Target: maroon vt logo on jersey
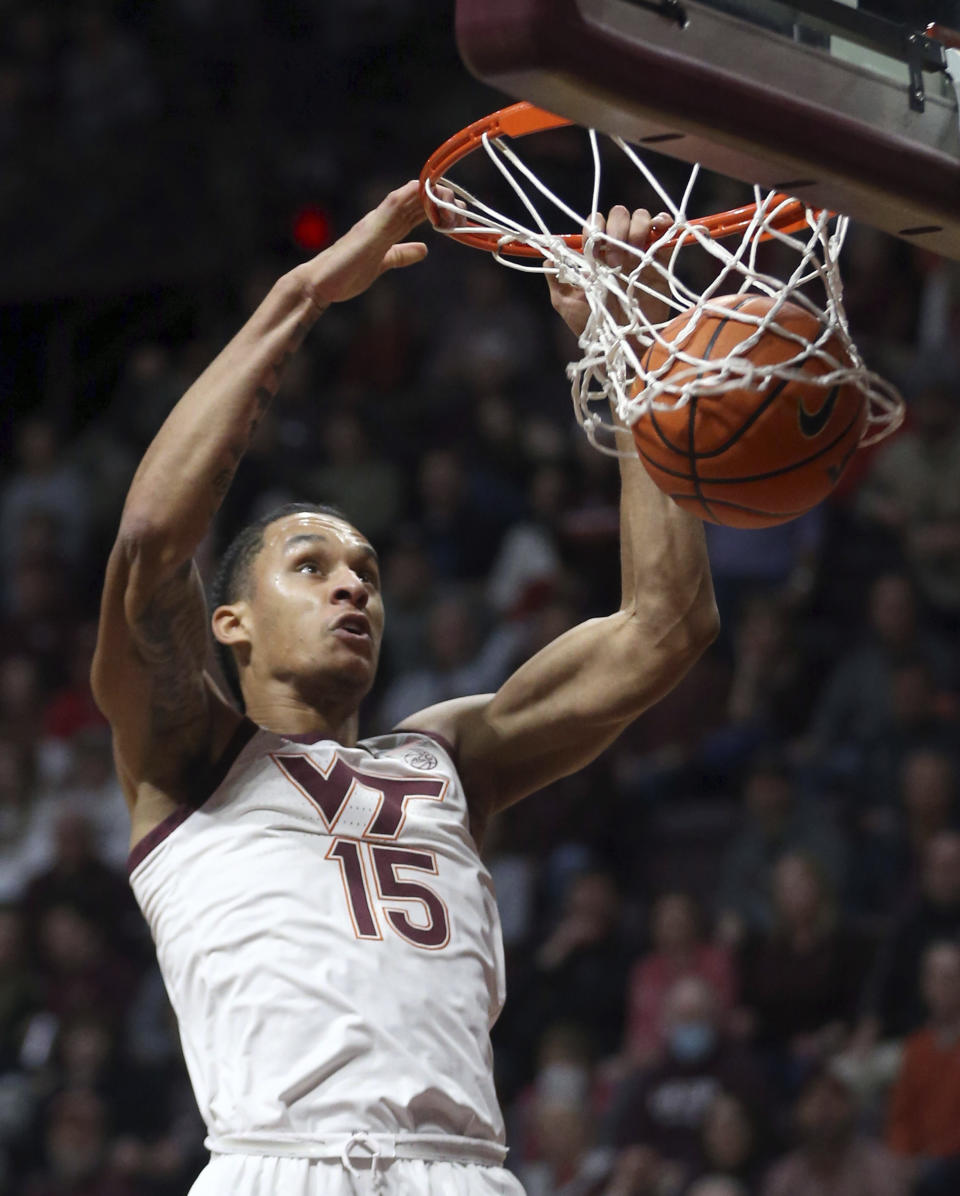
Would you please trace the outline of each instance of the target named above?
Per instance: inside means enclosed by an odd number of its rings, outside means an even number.
[[[447,782],[431,778],[401,779],[363,773],[353,768],[336,754],[325,772],[309,755],[291,754],[274,754],[272,758],[286,775],[318,808],[329,831],[339,823],[359,785],[381,797],[375,814],[368,819],[357,837],[396,838],[403,823],[407,799],[415,797],[441,801]],[[340,825],[341,832],[348,829]]]
[[[335,754],[325,769],[307,754],[279,753],[270,755],[283,774],[317,809],[328,832],[336,833],[324,858],[338,863],[353,931],[357,939],[383,941],[380,928],[382,916],[398,936],[413,946],[437,951],[449,942],[450,920],[446,904],[432,888],[403,874],[411,871],[438,875],[436,853],[430,850],[395,847],[369,840],[396,840],[404,826],[407,802],[412,799],[442,801],[448,781],[426,777],[412,780],[362,773]]]

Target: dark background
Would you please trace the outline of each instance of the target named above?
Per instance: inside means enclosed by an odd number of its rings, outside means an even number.
[[[960,278],[957,268],[859,226],[848,237],[845,274],[851,327],[869,363],[904,389],[908,427],[890,446],[859,454],[832,499],[807,518],[768,533],[708,532],[724,633],[693,673],[593,767],[518,806],[492,830],[486,850],[504,913],[510,999],[493,1039],[513,1161],[531,1191],[676,1196],[710,1174],[735,1182],[721,1196],[813,1196],[823,1174],[883,1175],[892,1195],[954,1193],[960,1143],[945,1135],[908,1145],[888,1103],[897,1054],[931,1015],[919,973],[924,947],[943,940],[940,1018],[949,1022],[951,958],[960,978],[960,840],[957,835],[960,570]],[[335,238],[455,130],[504,102],[465,73],[452,42],[452,4],[408,0],[100,2],[54,6],[0,0],[0,1188],[33,1196],[176,1196],[203,1164],[202,1134],[149,942],[123,876],[127,827],[104,728],[86,684],[102,573],[132,471],[167,411],[281,273],[307,254],[296,229]],[[570,414],[564,367],[576,350],[550,310],[541,280],[513,274],[428,232],[430,260],[323,318],[294,366],[200,556],[205,578],[236,528],[280,500],[336,501],[369,533],[383,555],[389,630],[379,683],[363,712],[368,734],[434,699],[491,689],[539,646],[577,620],[617,606],[616,468],[587,447]],[[544,167],[576,192],[583,151],[548,141]],[[947,1051],[939,1077],[910,1098],[918,1109],[960,1088],[960,1065]],[[682,1060],[678,1024],[708,1027],[709,1051]],[[651,202],[617,167],[608,201]],[[707,178],[698,197],[704,212],[739,192]],[[678,976],[695,979],[683,1017],[667,995]],[[956,4],[898,7],[942,20]],[[683,172],[660,163],[673,187]]]

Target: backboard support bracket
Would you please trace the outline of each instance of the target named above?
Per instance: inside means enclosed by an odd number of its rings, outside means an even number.
[[[680,0],[628,0],[629,3],[661,16],[675,23],[682,29],[686,28],[688,24],[687,14]]]
[[[923,113],[926,101],[924,79],[924,71],[946,72],[947,64],[943,46],[921,32],[911,31],[906,34],[906,50],[905,55],[910,74],[909,101],[912,110]]]
[[[587,126],[749,184],[785,191],[816,207],[830,208],[939,254],[960,260],[960,124],[957,93],[960,34],[945,29],[914,29],[832,0],[684,0],[676,7],[658,0],[457,0],[457,37],[462,59],[479,78],[510,95]],[[799,35],[809,28],[816,36],[810,41]]]

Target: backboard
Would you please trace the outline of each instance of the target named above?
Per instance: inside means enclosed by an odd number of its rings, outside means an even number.
[[[482,80],[558,114],[740,180],[794,195],[816,206],[831,208],[943,255],[960,259],[960,124],[956,83],[960,85],[960,43],[945,32],[899,23],[858,7],[855,0],[492,0],[457,0],[457,40],[466,65]]]

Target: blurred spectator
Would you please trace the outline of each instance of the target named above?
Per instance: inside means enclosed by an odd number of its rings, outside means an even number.
[[[919,622],[914,590],[908,578],[898,574],[884,574],[873,583],[868,596],[867,619],[860,642],[840,658],[813,712],[806,751],[815,758],[830,757],[835,753],[881,742],[892,722],[893,677],[899,666],[926,661],[938,688],[948,687],[956,681],[951,652]],[[857,760],[849,763],[836,762],[847,771],[856,766]]]
[[[700,978],[689,977],[678,980],[668,994],[665,1015],[666,1043],[662,1058],[650,1067],[637,1069],[621,1086],[616,1095],[610,1121],[610,1134],[614,1146],[640,1145],[654,1148],[666,1159],[682,1165],[688,1175],[700,1168],[703,1134],[711,1106],[722,1090],[736,1095],[750,1111],[762,1108],[766,1097],[764,1082],[752,1057],[722,1031],[716,997],[711,987]]]
[[[917,893],[927,847],[933,838],[957,825],[957,763],[954,755],[932,747],[918,747],[896,762],[888,758],[888,766],[892,773],[886,785],[876,784],[876,804],[864,809],[860,816],[859,834],[853,858],[851,897],[859,912],[897,914],[906,896]],[[886,799],[884,789],[895,787],[896,805]]]
[[[635,810],[640,800],[664,801],[677,794],[687,796],[687,786],[705,787],[713,777],[721,798],[728,798],[743,743],[741,737],[736,736],[731,752],[724,709],[729,689],[729,672],[718,650],[710,650],[702,656],[674,688],[625,731],[612,749],[618,783],[629,805]]]
[[[857,1097],[842,1067],[833,1061],[826,1064],[808,1079],[797,1099],[794,1116],[798,1147],[773,1167],[763,1189],[763,1196],[908,1196],[909,1186],[896,1161],[882,1145],[857,1133]]]
[[[57,35],[57,20],[51,15],[34,6],[23,6],[20,10],[7,13],[7,34],[21,79],[19,90],[21,133],[31,136],[48,132],[56,101],[54,75]]]
[[[458,302],[448,312],[434,350],[427,355],[426,374],[431,380],[455,390],[473,393],[495,389],[531,371],[536,361],[540,330],[529,308],[511,288],[503,271],[492,269],[487,261],[468,261],[458,272]]]
[[[695,1181],[687,1190],[684,1196],[750,1196],[750,1189],[732,1177],[720,1175],[706,1175]]]
[[[417,475],[418,513],[426,550],[439,579],[458,581],[483,578],[492,564],[506,525],[520,512],[516,498],[497,485],[482,485],[477,476],[469,473],[458,453],[451,449],[429,449],[421,456]]]
[[[542,465],[533,473],[528,492],[531,520],[514,522],[503,538],[487,584],[487,595],[493,610],[508,617],[525,612],[556,585],[561,565],[557,534],[557,526],[566,486],[563,471],[554,465]]]
[[[15,564],[21,559],[26,518],[35,512],[47,512],[55,522],[57,554],[74,563],[81,557],[88,520],[90,500],[80,471],[63,455],[56,428],[52,420],[40,415],[22,421],[16,433],[17,468],[0,489],[0,564],[7,602]]]
[[[894,924],[880,949],[875,967],[864,991],[863,1016],[857,1035],[859,1048],[866,1049],[880,1039],[900,1038],[918,1028],[925,1020],[925,1009],[919,985],[920,962],[926,948],[935,941],[953,939],[960,935],[960,832],[942,831],[931,839],[923,854],[920,894],[912,900]]]
[[[729,629],[736,625],[745,600],[759,593],[779,598],[792,606],[806,604],[816,584],[823,523],[823,508],[816,508],[800,518],[773,527],[748,531],[706,522],[705,528],[721,622]]]
[[[509,820],[497,818],[490,821],[483,834],[483,856],[493,878],[499,906],[504,943],[507,950],[527,944],[534,926],[536,879],[535,863],[529,854],[513,841],[510,834],[511,824]]]
[[[15,907],[0,905],[0,1075],[15,1069],[19,1065],[21,1046],[32,1019],[42,1008],[40,983],[28,960],[25,942],[25,929],[23,916]]]
[[[105,866],[122,905],[130,911],[123,874],[129,853],[130,833],[130,815],[114,766],[111,737],[105,728],[97,727],[78,732],[71,741],[63,775],[43,790],[34,806],[34,832],[53,845],[66,834],[77,832],[70,865],[72,871],[93,867],[98,871]],[[89,873],[84,872],[83,886],[76,886],[77,892],[90,881],[98,888],[102,881],[93,882]],[[89,858],[82,857],[80,852],[86,852]]]
[[[91,1010],[73,1015],[61,1022],[43,1082],[52,1093],[82,1089],[87,1089],[97,1094],[112,1113],[110,1129],[111,1138],[129,1134],[145,1140],[158,1135],[164,1126],[166,1095],[158,1081],[157,1073],[136,1067],[125,1055],[118,1025],[99,1012]]]
[[[0,659],[0,733],[15,739],[24,745],[39,746],[42,737],[43,683],[35,657],[23,653]]]
[[[906,1037],[902,1065],[892,1092],[887,1137],[890,1149],[910,1162],[916,1196],[954,1196],[960,1189],[960,944],[956,940],[932,942],[925,950],[921,962],[921,989],[930,1016],[925,1026]]]
[[[635,1064],[648,1064],[661,1052],[664,1042],[663,1016],[666,996],[678,979],[685,976],[697,976],[709,984],[715,995],[721,1017],[734,1005],[736,994],[736,979],[729,948],[706,940],[703,912],[692,895],[674,891],[661,896],[653,906],[650,919],[652,949],[632,967],[628,987],[628,1018],[625,1042],[626,1053]]]
[[[911,850],[917,857],[921,857],[932,839],[942,831],[955,824],[957,813],[958,779],[956,761],[953,755],[930,748],[918,748],[905,757],[900,770],[901,791],[905,817],[905,837]]]
[[[679,1196],[683,1183],[683,1169],[662,1157],[655,1148],[648,1146],[628,1146],[617,1153],[613,1161],[612,1172],[608,1183],[598,1190],[604,1196]]]
[[[596,1149],[594,1128],[590,1100],[590,1078],[588,1070],[571,1063],[553,1063],[544,1068],[536,1077],[532,1113],[538,1158],[521,1167],[519,1175],[528,1196],[575,1196],[595,1190],[595,1184],[609,1171],[608,1153]]]
[[[390,631],[382,645],[381,670],[388,681],[401,674],[414,672],[422,665],[426,652],[430,609],[435,599],[435,587],[432,569],[417,528],[412,525],[405,525],[394,533],[393,543],[383,555],[381,573],[385,607],[389,611]]]
[[[932,942],[960,937],[960,839],[957,822],[960,585],[959,390],[954,379],[960,286],[958,266],[861,227],[847,238],[846,293],[856,339],[876,367],[902,375],[923,345],[925,377],[900,437],[854,458],[832,500],[804,519],[759,533],[708,526],[725,638],[594,767],[510,812],[486,836],[505,930],[510,998],[493,1040],[515,1158],[531,1165],[529,1185],[574,1196],[755,1196],[764,1156],[774,1153],[784,1092],[770,1089],[768,1110],[718,1086],[721,1056],[759,1070],[743,1009],[722,1015],[734,986],[727,949],[713,946],[684,887],[719,915],[723,939],[742,941],[766,1040],[814,1038],[817,1055],[850,1012],[846,976],[862,946],[846,927],[851,916],[884,933],[848,1065],[858,1061],[879,1092],[906,1035],[925,1024],[919,959]],[[202,1162],[202,1133],[158,971],[144,965],[143,928],[120,874],[130,827],[86,677],[102,568],[131,472],[157,427],[233,325],[292,263],[288,216],[311,192],[329,204],[332,229],[382,195],[388,177],[481,110],[484,98],[464,75],[442,20],[420,21],[412,0],[342,1],[320,16],[299,1],[272,6],[189,0],[162,7],[92,0],[71,7],[6,0],[0,44],[0,207],[8,214],[0,425],[15,450],[0,472],[0,1192],[63,1196],[182,1196]],[[238,523],[314,483],[335,496],[380,544],[389,621],[379,684],[369,704],[389,722],[447,694],[492,688],[529,652],[619,599],[618,470],[576,431],[564,393],[563,364],[578,352],[566,325],[549,317],[540,281],[509,273],[437,241],[422,270],[391,274],[355,304],[328,313],[285,370],[281,396],[262,421],[201,558],[201,568]],[[658,1079],[648,1119],[706,1108],[683,1163],[660,1147],[660,1124],[614,1156],[594,1152],[594,1126],[632,1036]],[[849,1196],[851,1153],[836,1092],[810,1119],[794,1170],[818,1196]],[[770,896],[779,858],[797,851],[816,857],[839,901],[832,918],[803,915],[814,884],[795,869],[793,914]],[[384,170],[371,177],[352,121],[316,132],[306,115],[356,82]],[[714,988],[712,1016],[656,1033],[671,985],[700,979]],[[652,912],[650,955],[636,962],[629,899],[646,909],[651,890],[668,893]],[[703,209],[738,206],[740,186],[703,177]],[[413,123],[402,99],[429,91],[445,101]],[[342,50],[333,76],[315,70],[317,53],[332,37]],[[69,1084],[94,1099],[57,1107],[50,1088]],[[580,170],[557,136],[551,171]],[[713,1034],[716,1049],[705,1064],[686,1054]],[[743,821],[725,844],[745,772]],[[617,873],[574,881],[583,866]]]
[[[435,600],[431,606],[426,631],[425,658],[420,668],[396,677],[383,696],[378,719],[384,730],[391,728],[414,712],[450,698],[495,691],[506,678],[523,638],[523,628],[517,624],[500,624],[495,627],[484,643],[479,642],[477,632],[477,611],[467,598],[452,594]]]
[[[737,622],[733,655],[733,671],[727,709],[727,718],[732,726],[752,730],[755,740],[770,738],[780,742],[792,739],[805,728],[816,684],[808,662],[797,641],[795,620],[786,606],[769,595],[755,595],[744,604]]]
[[[155,341],[144,341],[133,348],[122,363],[121,374],[108,415],[110,425],[137,460],[146,449],[161,424],[191,381],[178,366],[170,349]]]
[[[319,370],[315,346],[307,342],[299,353],[290,358],[284,368],[280,403],[271,409],[276,415],[276,452],[281,454],[288,468],[299,478],[315,467],[325,451],[328,422],[331,412],[341,410],[353,416],[363,413],[359,403],[364,395],[341,387],[329,394],[329,380],[324,376],[318,381]],[[203,344],[192,349],[191,356],[200,355],[199,370],[204,369],[209,345]],[[377,423],[378,434],[383,431]]]
[[[817,863],[807,855],[796,853],[781,857],[772,874],[775,921],[767,932],[747,940],[741,956],[741,1000],[752,1022],[752,1037],[779,1074],[780,1086],[790,1091],[817,1064],[842,1048],[851,1029],[869,962],[869,944],[845,924]]]
[[[761,1111],[749,1109],[741,1099],[731,1093],[719,1092],[710,1105],[702,1129],[702,1166],[708,1177],[718,1180],[724,1178],[741,1186],[743,1192],[749,1194],[758,1192],[759,1182],[771,1152],[770,1134],[761,1128]]]
[[[108,943],[129,953],[130,944],[142,942],[145,935],[142,920],[123,873],[105,863],[97,851],[94,818],[100,811],[54,798],[41,812],[38,820],[41,832],[50,838],[52,850],[49,866],[34,875],[25,891],[23,905],[35,928],[50,911],[62,907],[75,909],[93,924]],[[104,752],[109,742],[100,737],[91,753],[97,778],[106,786]],[[121,804],[120,829],[129,837],[129,819]],[[115,782],[107,786],[111,795],[115,793]],[[107,797],[107,802],[113,805],[113,797]]]
[[[11,735],[0,733],[0,902],[12,902],[20,899],[30,879],[38,869],[47,865],[51,855],[50,845],[43,835],[37,833],[35,819],[36,777],[36,754],[32,744]]]
[[[67,654],[65,683],[53,692],[43,712],[43,729],[46,736],[62,741],[68,742],[79,733],[107,728],[106,720],[95,703],[90,683],[90,674],[97,633],[96,623],[92,620],[75,626]]]
[[[753,756],[767,748],[776,750],[796,739],[805,727],[820,682],[809,655],[802,650],[796,616],[781,598],[759,592],[744,599],[730,638],[729,668],[725,660],[724,677],[727,688],[717,726],[704,733],[696,760],[705,773],[737,778]]]
[[[25,1181],[22,1196],[137,1196],[132,1184],[113,1170],[108,1157],[108,1111],[101,1099],[88,1088],[62,1092],[52,1100],[46,1115],[43,1136],[43,1166]]]
[[[771,899],[774,864],[787,852],[803,852],[815,860],[832,886],[838,886],[844,873],[845,847],[839,832],[823,809],[799,801],[791,778],[783,762],[774,755],[764,754],[756,759],[746,779],[743,792],[743,824],[724,852],[718,899],[725,936],[737,940],[744,931],[769,929],[774,924],[775,912]]]
[[[154,114],[159,106],[159,97],[149,62],[132,31],[120,27],[106,4],[89,1],[75,12],[74,37],[64,56],[62,67],[63,96],[71,124],[79,135],[93,139]]]
[[[945,625],[956,631],[960,617],[960,490],[955,483],[960,469],[960,410],[956,380],[923,387],[910,404],[911,424],[878,451],[859,497],[859,509],[863,517],[889,530],[899,540],[905,557],[911,564],[923,597],[945,619]]]
[[[477,393],[473,400],[471,410],[472,419],[469,436],[462,436],[461,443],[469,460],[479,466],[490,469],[511,485],[521,489],[536,485],[536,474],[530,471],[536,465],[557,465],[563,446],[555,452],[545,445],[542,450],[536,443],[542,418],[529,410],[528,394],[524,393],[522,404],[505,388],[495,387]]]
[[[45,1005],[60,1018],[95,1010],[108,1017],[119,1018],[129,1005],[134,990],[135,970],[121,957],[119,949],[107,936],[103,928],[87,915],[68,905],[47,906],[40,915],[38,926],[38,949],[40,969],[45,988]]]
[[[73,593],[76,574],[65,557],[46,550],[36,553],[25,550],[12,566],[6,610],[0,618],[0,656],[27,655],[32,657],[45,686],[59,684],[64,678],[75,618],[81,613],[81,606]],[[36,512],[24,519],[22,526],[25,533],[43,526],[53,528],[55,520],[48,513]]]
[[[358,415],[351,412],[339,412],[329,418],[324,429],[323,444],[327,459],[325,464],[308,473],[303,482],[303,500],[335,505],[376,544],[396,522],[401,511],[402,497],[401,475],[398,465],[374,451],[369,432]]]
[[[561,916],[535,953],[531,991],[526,999],[530,1027],[541,1027],[560,1022],[574,1023],[586,1035],[597,1058],[616,1053],[622,1040],[628,955],[623,937],[621,899],[613,880],[607,873],[588,871],[576,876],[568,888]]]
[[[417,337],[412,318],[413,314],[400,288],[388,277],[381,280],[382,284],[371,288],[359,298],[357,311],[352,322],[352,335],[344,348],[340,371],[340,381],[372,389],[379,396],[396,394],[409,382],[412,372],[418,364],[416,355]]]
[[[929,666],[920,659],[900,665],[891,675],[889,691],[889,718],[881,733],[875,740],[864,742],[859,781],[862,792],[873,797],[879,803],[892,801],[906,761],[910,755],[927,750],[956,757],[956,745],[960,728],[952,703],[942,701],[943,695],[937,692]]]

